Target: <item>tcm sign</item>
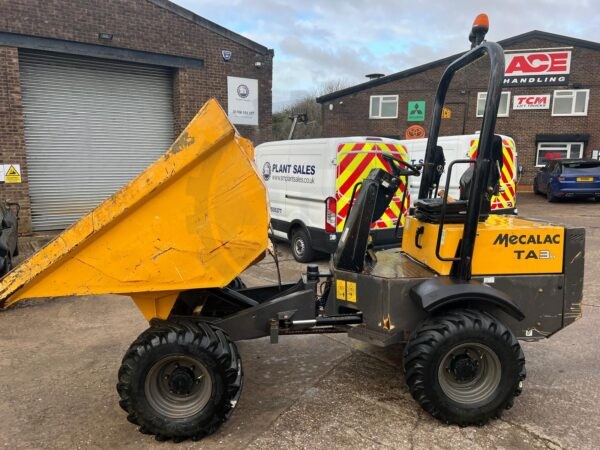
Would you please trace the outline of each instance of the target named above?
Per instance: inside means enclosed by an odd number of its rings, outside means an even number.
[[[571,50],[565,50],[555,51],[548,50],[544,51],[509,53],[505,54],[506,65],[505,70],[504,85],[508,86],[513,85],[555,85],[568,83],[568,75],[570,74],[571,56]]]
[[[535,109],[549,109],[550,103],[550,94],[544,94],[542,95],[515,95],[513,98],[513,109],[516,110],[521,109],[519,110],[528,109],[528,110]]]

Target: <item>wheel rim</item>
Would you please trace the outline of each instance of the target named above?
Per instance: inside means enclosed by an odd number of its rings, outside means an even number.
[[[168,356],[156,362],[148,372],[145,382],[145,395],[148,402],[155,411],[166,417],[175,419],[191,417],[204,409],[211,397],[213,383],[210,374],[204,364],[196,359],[186,356]]]
[[[477,343],[469,343],[456,346],[444,355],[438,370],[438,381],[445,395],[455,402],[471,406],[485,403],[493,396],[500,383],[501,377],[501,365],[498,356],[487,346]]]
[[[294,240],[294,250],[296,254],[298,257],[302,257],[305,252],[306,246],[305,242],[302,239],[298,238]]]

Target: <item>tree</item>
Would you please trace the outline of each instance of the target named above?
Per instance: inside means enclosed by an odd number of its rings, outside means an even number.
[[[316,98],[345,88],[351,84],[346,80],[340,79],[324,83],[318,88],[282,111],[273,114],[272,118],[273,126],[273,136],[274,140],[284,140],[288,139],[293,120],[293,116],[297,114],[307,114],[307,123],[297,123],[294,132],[293,139],[300,139],[317,138],[321,136],[322,129],[321,104],[316,102]]]

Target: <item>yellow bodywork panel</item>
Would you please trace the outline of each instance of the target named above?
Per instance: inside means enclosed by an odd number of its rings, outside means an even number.
[[[518,218],[514,216],[490,215],[486,221],[479,224],[473,257],[472,275],[546,274],[563,272],[564,227],[560,226]],[[403,234],[402,250],[411,257],[421,262],[441,275],[449,275],[453,262],[441,261],[436,255],[436,247],[439,225],[423,222],[413,217],[409,217],[405,226]],[[439,255],[446,258],[456,257],[459,242],[462,237],[463,224],[444,224]]]
[[[179,292],[190,289],[225,286],[263,253],[268,245],[267,233],[269,220],[265,187],[254,165],[252,144],[238,135],[216,100],[210,100],[202,108],[167,152],[140,175],[0,280],[0,306],[4,308],[27,298],[104,294],[125,294],[131,296],[146,318],[168,316]]]

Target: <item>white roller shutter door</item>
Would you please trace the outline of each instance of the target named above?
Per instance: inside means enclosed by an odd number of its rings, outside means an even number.
[[[128,63],[39,52],[20,51],[21,84],[25,119],[26,153],[28,168],[33,230],[52,230],[66,228],[141,172],[166,151],[173,139],[172,75],[169,69]]]

